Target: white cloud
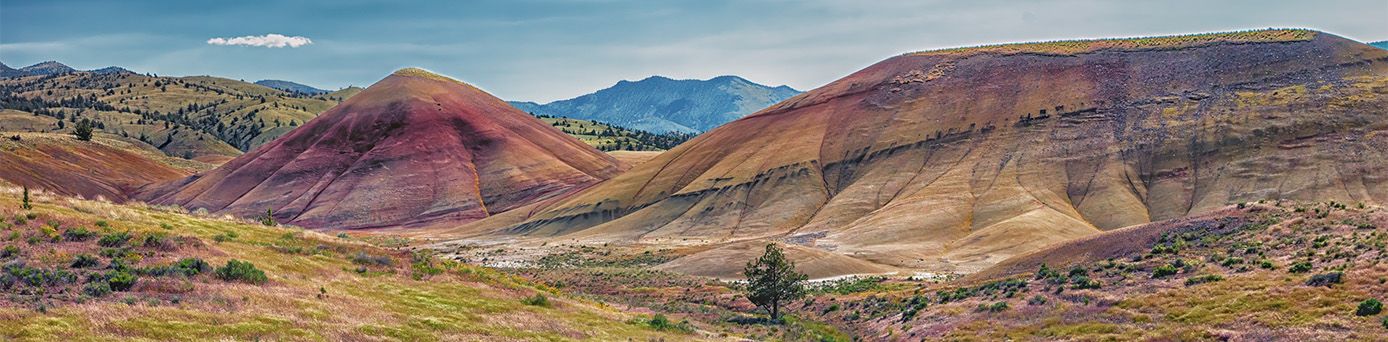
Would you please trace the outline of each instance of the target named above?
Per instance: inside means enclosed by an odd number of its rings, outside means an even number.
[[[278,48],[286,47],[295,48],[313,43],[310,38],[301,36],[287,36],[272,33],[261,36],[247,36],[228,38],[212,38],[206,41],[210,45],[239,45],[263,47]]]

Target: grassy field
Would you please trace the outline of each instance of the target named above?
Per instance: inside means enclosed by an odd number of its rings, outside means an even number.
[[[5,187],[0,190],[0,256],[5,266],[0,275],[0,339],[41,341],[64,340],[513,340],[681,340],[706,338],[699,332],[662,329],[648,323],[650,317],[622,312],[602,303],[578,298],[498,271],[435,258],[427,252],[414,252],[394,244],[383,247],[345,234],[331,236],[301,229],[186,213],[178,209],[139,205],[118,205],[34,193],[32,210],[21,209],[20,189]]]

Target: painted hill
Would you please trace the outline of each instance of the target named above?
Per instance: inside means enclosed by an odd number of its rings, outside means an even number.
[[[702,132],[747,115],[800,93],[786,86],[768,87],[734,76],[722,76],[706,80],[675,80],[659,76],[654,76],[634,82],[624,80],[609,88],[575,98],[543,104],[528,102],[510,102],[516,107],[529,113],[593,120],[656,133],[676,132],[691,133]]]
[[[279,80],[261,80],[254,83],[256,84],[284,91],[312,95],[319,95],[329,93],[332,91],[317,88],[295,82]]]
[[[624,168],[623,164],[471,85],[418,69],[403,69],[389,76],[295,130],[212,171],[159,187],[146,196],[151,203],[172,204],[243,216],[254,216],[273,210],[278,220],[306,227],[344,229],[469,222],[610,178]]]
[[[672,341],[714,339],[695,332],[662,331],[646,323],[649,318],[492,270],[438,258],[426,252],[412,252],[371,237],[331,236],[293,227],[274,227],[145,205],[120,205],[39,194],[33,195],[33,210],[20,209],[19,188],[0,186],[0,214],[6,235],[14,235],[3,246],[4,271],[0,285],[0,341],[101,340],[144,341],[191,340],[297,340],[358,341],[407,340],[444,341]]]
[[[1265,30],[1184,36],[1017,44],[913,53],[891,58],[834,82],[708,132],[618,176],[566,198],[454,229],[450,234],[484,241],[504,237],[694,245],[764,239],[783,240],[894,267],[932,271],[974,272],[1011,256],[1112,229],[1204,212],[1230,203],[1263,199],[1296,199],[1378,203],[1388,200],[1388,147],[1388,95],[1388,52],[1326,33],[1301,30]]]
[[[154,149],[138,142],[111,136],[97,136],[91,141],[80,141],[67,134],[1,132],[4,136],[0,144],[0,179],[10,183],[66,196],[98,197],[114,201],[125,201],[129,191],[149,183],[176,180],[189,175],[193,172],[205,169],[201,163],[166,156]],[[9,115],[0,115],[0,120],[13,121]]]

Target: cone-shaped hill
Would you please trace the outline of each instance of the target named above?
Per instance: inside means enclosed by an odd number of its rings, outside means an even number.
[[[396,72],[297,129],[214,170],[150,189],[143,196],[153,203],[172,204],[243,216],[255,216],[272,209],[277,220],[306,227],[344,229],[469,222],[609,178],[625,168],[623,164],[473,86],[419,69],[408,68]]]
[[[941,271],[974,271],[1016,254],[1106,230],[1203,212],[1233,202],[1277,198],[1375,203],[1388,201],[1388,60],[1388,52],[1326,33],[1303,30],[1258,31],[1150,38],[1016,44],[912,53],[890,58],[844,78],[715,129],[603,183],[521,214],[504,215],[464,226],[452,232],[460,236],[518,235],[599,241],[718,244],[749,239],[782,240],[892,266]]]

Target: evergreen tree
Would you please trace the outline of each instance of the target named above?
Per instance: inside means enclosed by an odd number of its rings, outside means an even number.
[[[30,202],[30,192],[26,185],[24,188],[23,186],[22,199],[21,208],[25,210],[31,210],[32,206]]]
[[[804,282],[808,277],[804,274],[796,272],[794,263],[786,259],[780,248],[773,244],[767,244],[765,252],[759,259],[748,262],[745,267],[744,274],[747,278],[746,295],[752,303],[767,310],[773,320],[779,320],[781,316],[780,308],[789,302],[802,298],[805,294]]]
[[[84,119],[76,124],[74,133],[78,140],[89,141],[92,139],[93,127],[92,122],[88,119]]]

